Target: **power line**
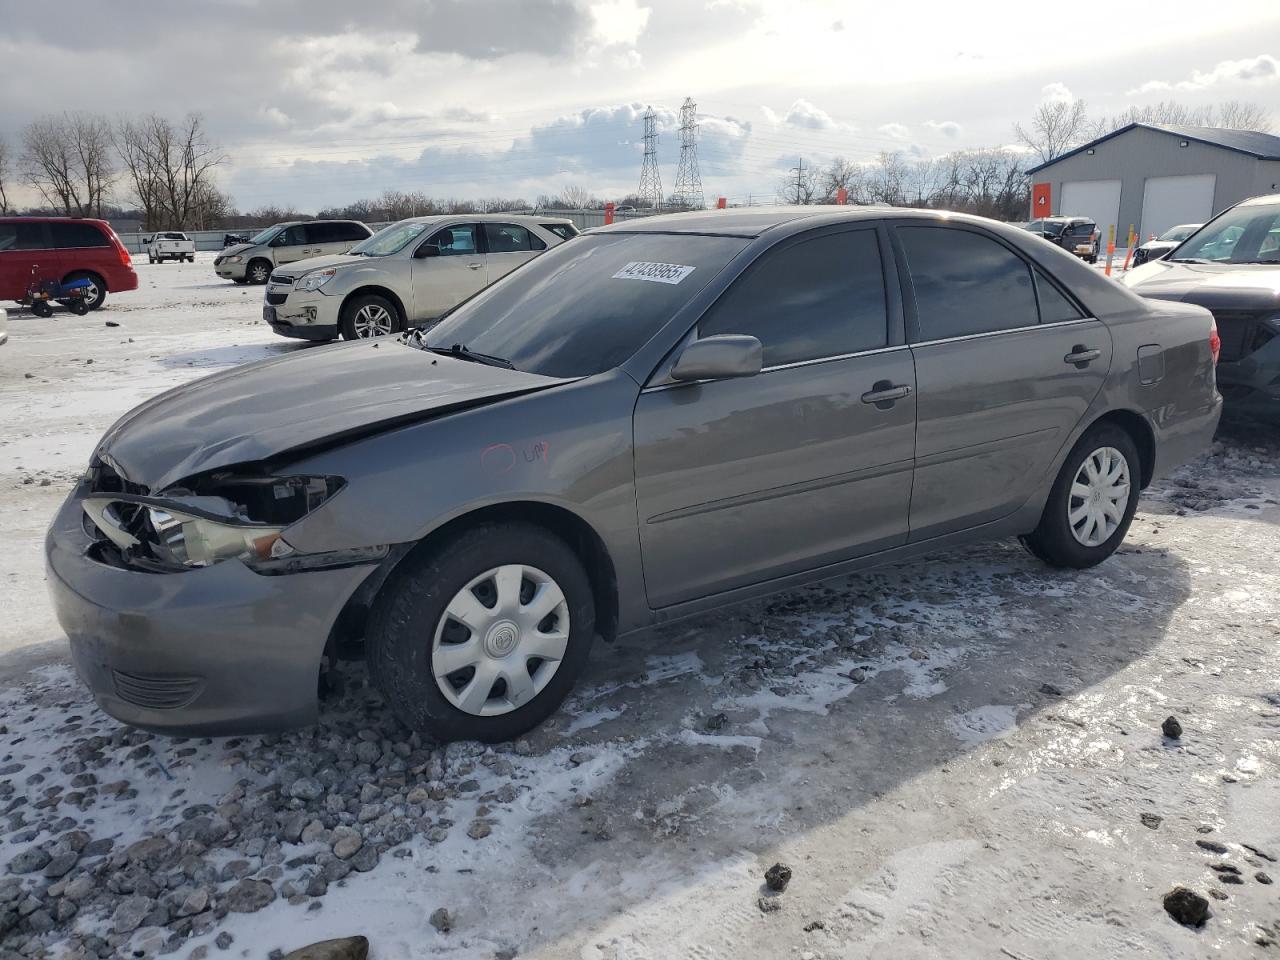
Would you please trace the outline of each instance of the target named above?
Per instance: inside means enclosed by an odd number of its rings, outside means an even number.
[[[658,137],[656,125],[656,114],[650,105],[644,115],[644,151],[638,195],[641,203],[654,209],[658,209],[662,206],[663,194],[657,158],[657,145]]]
[[[679,206],[694,209],[701,209],[704,205],[704,196],[698,162],[697,147],[697,132],[698,128],[696,106],[691,96],[686,98],[680,110],[680,127],[681,149],[672,202]]]

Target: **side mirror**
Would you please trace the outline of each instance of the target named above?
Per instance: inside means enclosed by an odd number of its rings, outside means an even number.
[[[762,344],[756,337],[747,335],[716,335],[692,341],[680,354],[670,372],[671,379],[682,382],[747,377],[760,373],[762,366]]]
[[[142,241],[144,245],[148,245],[152,242],[152,238],[144,238],[143,241]]]
[[[440,256],[440,249],[438,245],[430,244],[425,244],[415,250],[414,259],[423,259],[436,257]]]

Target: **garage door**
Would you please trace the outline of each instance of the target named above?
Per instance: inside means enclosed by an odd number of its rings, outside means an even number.
[[[1204,223],[1212,216],[1216,176],[1212,174],[1150,178],[1145,181],[1141,233],[1144,238],[1153,233],[1158,236],[1173,226],[1191,223]]]
[[[1108,237],[1108,228],[1115,225],[1117,234],[1121,233],[1118,221],[1121,192],[1121,180],[1096,180],[1063,182],[1058,213],[1065,216],[1085,216],[1095,220],[1101,235],[1101,243],[1105,245]],[[1118,235],[1116,240],[1122,245],[1123,241]],[[1127,223],[1123,230],[1129,229]]]

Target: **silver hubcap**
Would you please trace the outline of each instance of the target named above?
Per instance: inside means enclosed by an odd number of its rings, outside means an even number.
[[[1128,505],[1131,487],[1128,461],[1116,448],[1104,447],[1094,451],[1085,459],[1072,484],[1068,504],[1068,519],[1073,535],[1078,542],[1087,547],[1096,547],[1107,541],[1120,525]]]
[[[92,305],[97,299],[99,295],[99,290],[96,284],[90,281],[89,285],[84,290],[84,300],[86,304]]]
[[[251,271],[251,278],[256,282],[265,282],[268,276],[269,272],[267,268],[261,265],[255,265]]]
[[[567,601],[557,583],[543,571],[528,565],[508,564],[485,571],[457,592],[446,608],[435,631],[432,649],[432,670],[441,693],[454,706],[468,714],[479,716],[499,716],[526,705],[545,688],[557,671],[568,647],[570,623]]]
[[[353,324],[356,335],[360,338],[367,338],[376,336],[389,335],[392,331],[393,322],[391,314],[382,306],[375,304],[366,304],[357,311],[354,318]]]

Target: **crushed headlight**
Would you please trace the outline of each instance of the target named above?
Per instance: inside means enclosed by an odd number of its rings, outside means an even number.
[[[316,271],[308,274],[295,283],[295,291],[310,292],[317,290],[331,280],[336,273],[336,268],[329,268],[324,270]]]
[[[171,571],[199,568],[236,558],[259,573],[281,573],[374,561],[387,555],[389,547],[377,546],[315,554],[301,554],[282,536],[287,528],[335,495],[345,483],[338,477],[277,477],[216,473],[195,479],[189,488],[172,489],[156,496],[125,493],[91,493],[82,499],[82,508],[98,533],[115,545],[123,561],[153,571]]]

